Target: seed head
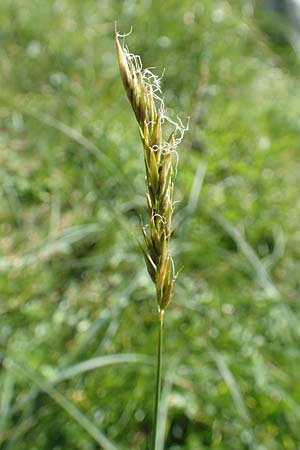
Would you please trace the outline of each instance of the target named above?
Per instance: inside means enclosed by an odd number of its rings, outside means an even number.
[[[159,312],[163,312],[170,302],[176,277],[172,258],[168,249],[171,232],[171,223],[173,211],[173,196],[177,157],[176,148],[181,141],[188,126],[184,127],[181,121],[173,122],[165,113],[165,107],[161,95],[160,78],[147,69],[143,69],[140,57],[129,52],[128,48],[120,44],[119,39],[121,35],[116,32],[115,37],[117,53],[123,84],[138,123],[140,135],[143,146],[144,158],[146,173],[146,194],[149,217],[149,231],[142,223],[141,226],[146,248],[139,244],[144,257],[148,272],[156,288],[157,303]],[[166,122],[172,123],[174,129],[168,139],[164,141],[163,132],[163,127]],[[174,154],[176,157],[174,164]]]

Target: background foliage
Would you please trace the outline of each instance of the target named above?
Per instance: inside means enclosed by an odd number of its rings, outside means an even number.
[[[173,247],[177,267],[184,266],[166,319],[164,403],[163,418],[167,450],[268,450],[299,450],[300,424],[299,216],[300,122],[297,35],[290,22],[281,20],[267,9],[258,10],[250,0],[213,1],[97,0],[1,0],[0,7],[0,128],[0,344],[2,363],[0,371],[0,447],[4,450],[90,450],[99,448],[148,449],[152,420],[156,334],[154,294],[133,235],[139,235],[139,214],[146,214],[143,160],[136,124],[121,85],[113,40],[114,22],[117,18],[120,31],[135,30],[127,40],[131,50],[141,55],[146,66],[156,66],[158,75],[166,68],[163,86],[170,116],[191,117],[190,129],[181,148],[177,179]],[[94,370],[75,365],[96,357]]]

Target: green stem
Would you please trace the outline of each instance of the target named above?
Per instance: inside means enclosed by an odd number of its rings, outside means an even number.
[[[158,340],[157,361],[157,365],[156,386],[155,399],[154,420],[153,445],[152,449],[157,450],[158,441],[159,415],[160,398],[161,392],[161,380],[162,358],[163,331],[164,312],[162,309],[159,313],[159,335]]]

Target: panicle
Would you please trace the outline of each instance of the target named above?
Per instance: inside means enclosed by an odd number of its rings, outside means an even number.
[[[120,44],[119,38],[123,36],[116,32],[115,37],[117,54],[123,85],[139,126],[140,137],[143,145],[146,176],[146,194],[149,217],[149,223],[147,230],[143,223],[141,226],[146,248],[139,244],[144,257],[147,269],[156,289],[157,302],[159,313],[163,312],[170,302],[176,277],[172,258],[168,248],[171,234],[171,225],[173,210],[173,196],[177,159],[176,148],[181,141],[186,130],[181,121],[175,122],[166,117],[164,103],[161,95],[160,78],[147,69],[143,69],[140,57],[129,52],[128,48]],[[175,127],[168,140],[164,141],[163,132],[163,126],[165,122],[169,122]],[[174,154],[176,158],[174,164]]]

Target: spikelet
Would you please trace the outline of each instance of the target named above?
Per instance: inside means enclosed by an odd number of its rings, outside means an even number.
[[[138,123],[140,135],[143,146],[146,174],[147,202],[149,214],[149,229],[148,233],[143,223],[141,226],[146,248],[140,245],[149,274],[156,287],[157,302],[159,313],[162,314],[170,302],[176,277],[172,259],[168,247],[171,234],[171,223],[173,211],[173,198],[175,171],[174,154],[177,158],[176,147],[181,141],[187,128],[182,125],[181,120],[177,123],[172,121],[165,115],[164,104],[161,96],[160,79],[148,69],[143,69],[140,57],[130,53],[127,48],[119,43],[120,34],[116,32],[115,37],[117,53],[121,75],[126,92]],[[162,129],[166,121],[173,125],[174,129],[168,140],[164,141]]]

